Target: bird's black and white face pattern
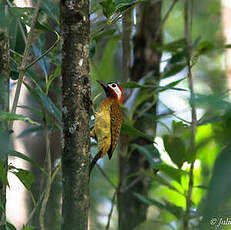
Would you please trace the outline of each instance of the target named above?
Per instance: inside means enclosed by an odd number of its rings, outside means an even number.
[[[108,83],[108,88],[109,86],[111,93],[112,91],[114,95],[115,94],[117,98],[120,102],[121,103],[122,103],[123,97],[123,90],[121,86],[119,84],[115,83]]]

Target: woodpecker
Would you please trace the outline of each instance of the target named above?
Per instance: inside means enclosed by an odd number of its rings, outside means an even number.
[[[121,106],[123,99],[123,91],[122,87],[118,84],[113,82],[107,84],[101,81],[97,80],[97,81],[103,88],[107,96],[101,104],[97,112],[95,112],[95,122],[93,130],[91,132],[91,136],[97,141],[98,147],[98,152],[93,159],[91,163],[89,174],[91,172],[98,159],[103,157],[107,153],[110,160],[118,142],[122,121],[122,115]]]

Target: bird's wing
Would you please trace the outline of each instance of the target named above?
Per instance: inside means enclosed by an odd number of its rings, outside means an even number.
[[[108,156],[110,160],[115,149],[119,138],[122,121],[122,117],[121,106],[117,103],[119,102],[113,102],[110,109],[111,128],[111,144],[110,148],[108,152]]]

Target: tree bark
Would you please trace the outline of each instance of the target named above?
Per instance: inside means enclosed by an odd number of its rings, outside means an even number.
[[[62,156],[63,184],[63,202],[62,213],[63,217],[62,230],[86,230],[88,225],[89,188],[88,190],[89,179],[90,135],[89,129],[90,117],[90,108],[91,104],[90,95],[91,90],[89,72],[89,64],[88,60],[89,54],[89,40],[90,32],[89,9],[89,1],[85,0],[81,1],[61,0],[60,4],[61,12],[61,33],[62,55],[62,83],[63,101],[62,105],[63,119],[63,132],[64,144]]]
[[[9,60],[9,46],[8,39],[7,35],[5,31],[1,30],[0,33],[0,111],[3,112],[9,112],[9,79],[10,75]],[[6,177],[7,175],[8,158],[7,154],[9,138],[8,123],[5,121],[0,121],[0,157],[1,163],[4,168],[5,174]],[[0,227],[1,230],[5,230],[6,228],[5,224],[6,222],[6,214],[5,210],[6,204],[6,185],[0,178],[0,200],[1,204],[0,219],[1,224]]]
[[[138,16],[140,20],[138,22],[134,39],[134,62],[130,74],[130,79],[133,81],[138,81],[146,74],[152,71],[154,74],[156,82],[159,82],[159,66],[161,57],[161,53],[154,48],[153,47],[153,42],[161,43],[161,35],[159,26],[161,22],[161,2],[156,3],[150,2],[141,3],[139,10],[140,15]],[[145,170],[149,168],[149,165],[146,159],[140,155],[138,151],[134,149],[129,159],[125,153],[120,155],[119,169],[120,173],[120,182],[122,190],[118,195],[119,209],[119,230],[132,230],[138,225],[146,220],[146,215],[148,206],[137,199],[134,195],[135,192],[143,195],[147,195],[150,187],[150,181],[147,179],[140,180],[124,192],[123,193],[123,188],[129,187],[129,186],[135,179],[127,176],[141,170]],[[139,119],[134,126],[146,134],[147,131],[147,122]],[[137,143],[141,145],[150,144],[145,140],[139,137],[139,140],[135,140],[131,143]],[[153,134],[153,138],[155,138],[156,128],[156,122],[154,122]],[[153,109],[153,117],[156,113],[156,104]],[[125,180],[124,178],[129,178]]]

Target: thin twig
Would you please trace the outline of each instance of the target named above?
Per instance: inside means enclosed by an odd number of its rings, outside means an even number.
[[[121,188],[120,187],[119,192],[124,193],[126,192],[134,186],[144,178],[142,177],[136,177],[132,182],[125,187],[126,186],[123,187],[122,185]]]
[[[58,164],[54,170],[54,172],[53,172],[51,177],[51,181],[52,183],[54,179],[61,168],[62,164],[61,163],[61,159]]]
[[[46,125],[45,130],[46,148],[47,173],[47,182],[46,184],[44,197],[42,201],[40,213],[39,219],[40,223],[40,226],[41,230],[45,230],[45,226],[44,221],[46,209],[49,197],[50,196],[51,184],[52,181],[51,180],[52,175],[51,174],[51,159],[50,144],[50,140],[48,127]]]
[[[188,78],[190,93],[191,117],[192,115],[191,134],[191,151],[192,157],[195,153],[195,139],[197,124],[196,107],[195,109],[194,98],[195,98],[194,89],[193,79],[192,75],[190,62],[191,58],[191,48],[192,44],[191,40],[192,20],[192,0],[186,0],[185,5],[185,33],[187,49],[188,53],[187,58],[188,74]],[[188,230],[189,228],[190,211],[192,202],[191,199],[193,186],[193,182],[194,178],[193,175],[194,165],[194,161],[193,161],[190,166],[189,177],[189,184],[186,202],[186,210],[184,219],[183,228],[184,230]]]
[[[25,226],[29,224],[33,217],[40,204],[43,199],[45,192],[44,190],[43,192],[40,196],[38,202],[37,200],[36,204],[33,209],[30,213],[30,215],[29,215],[25,224]]]
[[[175,112],[164,103],[165,102],[160,101],[163,106],[164,106],[170,111],[171,115],[184,122],[189,125],[193,124],[191,122],[186,120],[175,114]],[[180,113],[186,112],[184,111],[180,111]]]
[[[155,37],[154,41],[155,40],[156,40],[160,32],[162,27],[168,18],[170,14],[170,13],[173,9],[178,0],[174,0],[170,6],[168,10],[160,23],[157,29]]]
[[[101,173],[109,183],[110,184],[111,184],[113,188],[117,190],[117,186],[113,183],[104,171],[97,163],[96,165],[97,167]]]
[[[38,17],[40,7],[42,0],[38,0],[35,9],[33,17],[32,22],[28,36],[25,48],[21,65],[19,69],[19,76],[16,89],[15,95],[13,103],[11,112],[15,114],[16,110],[20,94],[21,88],[23,82],[23,78],[26,70],[27,57],[28,58],[30,52],[30,48],[32,43],[33,35],[35,27],[36,22]],[[9,129],[11,130],[13,126],[13,122],[15,122],[12,120],[9,125]]]
[[[116,196],[117,192],[117,190],[115,190],[111,201],[111,209],[109,213],[108,218],[107,224],[105,230],[109,230],[110,226],[111,219],[115,203]]]
[[[26,70],[32,66],[45,56],[52,50],[54,49],[59,42],[60,40],[60,36],[57,31],[52,31],[56,34],[57,38],[57,39],[52,46],[48,49],[40,56],[33,61],[28,65],[27,65],[25,69],[26,69]]]
[[[27,220],[25,224],[25,226],[29,224],[33,217],[40,204],[42,201],[45,194],[45,191],[43,191],[40,196],[33,209],[30,213],[30,215],[29,215]],[[58,165],[52,174],[51,179],[51,184],[52,184],[57,174],[61,167],[61,160]]]

